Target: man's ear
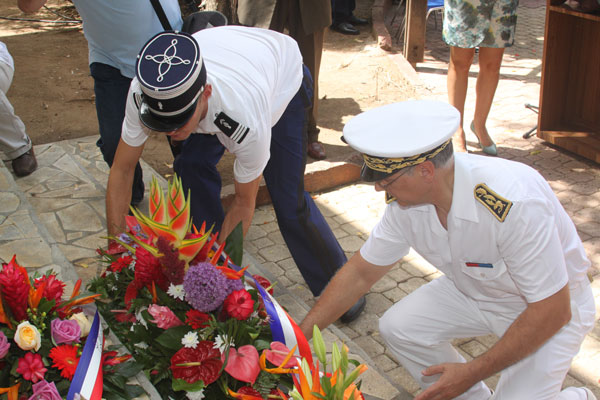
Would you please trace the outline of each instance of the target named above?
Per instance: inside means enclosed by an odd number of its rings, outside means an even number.
[[[431,161],[426,161],[422,163],[417,166],[419,175],[429,181],[432,181],[435,174],[435,167]]]
[[[210,84],[206,84],[203,91],[202,96],[204,100],[208,100],[211,97],[212,93],[212,85]]]

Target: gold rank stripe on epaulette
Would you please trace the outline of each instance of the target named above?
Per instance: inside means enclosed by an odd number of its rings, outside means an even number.
[[[500,196],[484,184],[480,183],[475,186],[474,191],[475,198],[482,204],[502,223],[506,218],[512,205],[512,202]]]

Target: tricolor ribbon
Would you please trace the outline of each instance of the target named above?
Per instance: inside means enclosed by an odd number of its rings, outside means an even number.
[[[255,285],[263,300],[269,319],[273,340],[283,343],[290,349],[297,345],[296,353],[301,357],[304,357],[311,366],[313,362],[311,349],[305,336],[296,323],[291,317],[275,299],[246,271],[245,275],[247,279],[252,279],[255,283]],[[228,261],[228,267],[239,271],[241,268],[230,261],[224,251],[220,256],[220,261]],[[218,250],[219,246],[216,242],[213,246],[214,251]]]
[[[92,326],[88,336],[67,396],[67,400],[75,400],[81,398],[87,400],[101,400],[103,387],[102,356],[104,341],[103,330],[102,332],[98,311],[96,311]]]

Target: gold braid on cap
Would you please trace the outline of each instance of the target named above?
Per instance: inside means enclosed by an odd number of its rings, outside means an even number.
[[[364,161],[367,167],[373,170],[386,173],[391,173],[398,170],[420,164],[435,156],[448,146],[451,140],[450,139],[441,145],[427,152],[419,154],[414,156],[397,158],[392,158],[372,156],[365,154],[363,154]]]

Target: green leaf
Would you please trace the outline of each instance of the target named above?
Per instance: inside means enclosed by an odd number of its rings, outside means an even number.
[[[310,388],[313,386],[311,370],[308,363],[305,358],[302,358],[301,364],[301,368],[303,372]]]
[[[173,390],[175,391],[179,391],[184,390],[189,392],[193,392],[201,390],[206,387],[205,386],[202,380],[199,380],[193,383],[189,383],[182,379],[173,379],[172,386]]]
[[[240,222],[231,232],[226,239],[225,243],[226,243],[224,250],[234,264],[238,266],[241,266],[243,254],[243,231],[242,222]]]
[[[191,331],[191,327],[184,325],[166,329],[156,340],[156,342],[169,349],[177,351],[182,347],[181,341],[184,335]]]

